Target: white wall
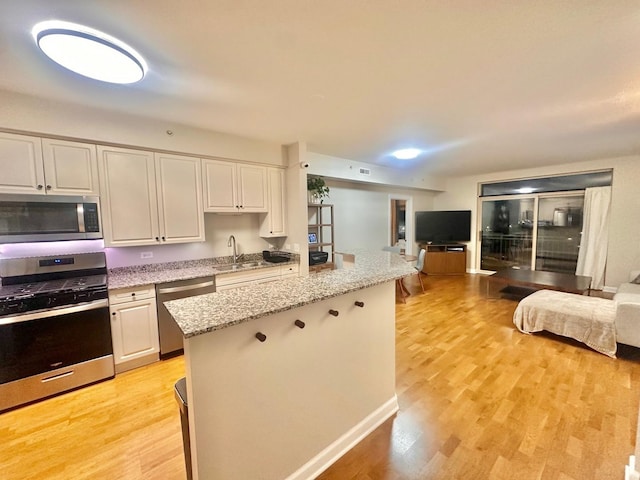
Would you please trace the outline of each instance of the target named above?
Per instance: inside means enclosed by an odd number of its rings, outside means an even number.
[[[340,252],[347,252],[351,249],[358,248],[367,248],[379,251],[384,245],[389,245],[390,237],[390,195],[399,195],[411,197],[414,211],[433,209],[433,192],[342,181],[325,178],[326,182],[330,189],[330,198],[324,202],[334,204],[335,242],[336,250]]]
[[[445,192],[438,194],[434,199],[434,209],[472,209],[472,239],[468,247],[467,268],[473,269],[477,268],[478,256],[476,245],[478,227],[477,222],[477,193],[478,183],[531,177],[573,173],[613,168],[612,197],[609,242],[605,280],[605,288],[614,288],[628,279],[628,272],[633,269],[640,269],[640,222],[638,221],[640,209],[640,195],[637,190],[640,183],[640,156],[627,156],[554,166],[501,172],[497,173],[448,179]]]
[[[285,174],[286,184],[287,237],[285,245],[280,245],[276,248],[281,248],[288,245],[295,252],[294,246],[298,246],[300,257],[300,272],[304,274],[308,273],[307,201],[306,178],[307,169],[300,168],[300,163],[306,163],[307,145],[302,141],[285,147],[288,166]]]
[[[206,130],[184,125],[99,110],[77,105],[56,102],[11,92],[0,90],[0,129],[21,131],[46,136],[58,136],[84,140],[94,143],[114,144],[139,147],[156,150],[225,158],[283,166],[282,148],[280,144],[261,141],[244,137]],[[173,135],[167,135],[166,130],[171,130]]]
[[[305,158],[309,162],[308,173],[348,181],[399,187],[404,188],[424,189],[436,191],[443,191],[446,183],[444,178],[425,174],[416,169],[399,166],[392,168],[384,166],[360,162],[343,158],[308,152]],[[361,169],[367,170],[368,174],[359,173]]]

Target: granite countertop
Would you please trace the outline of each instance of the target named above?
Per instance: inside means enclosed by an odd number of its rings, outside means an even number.
[[[352,252],[355,256],[355,263],[348,267],[295,278],[288,278],[273,282],[259,284],[166,302],[165,305],[187,338],[213,331],[276,313],[292,309],[407,276],[416,272],[414,266],[397,254],[389,252],[356,250]]]
[[[114,268],[108,270],[108,289],[128,288],[161,283],[232,273],[268,268],[295,263],[298,263],[298,258],[292,259],[292,262],[276,263],[264,262],[261,254],[245,254],[241,259],[240,263],[247,262],[258,264],[244,267],[234,270],[223,269],[225,265],[229,265],[232,261],[231,257],[220,257],[197,260],[153,264]]]

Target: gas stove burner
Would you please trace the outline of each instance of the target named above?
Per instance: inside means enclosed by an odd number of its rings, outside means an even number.
[[[0,260],[0,273],[4,273],[0,290],[0,317],[39,310],[83,303],[98,299],[107,298],[107,288],[106,265],[103,254],[83,254],[74,256],[73,261],[60,262],[60,270],[51,271],[52,261],[48,258],[8,259]]]
[[[16,289],[16,293],[29,293],[32,291],[33,287],[33,285],[27,285],[23,287],[21,287]]]

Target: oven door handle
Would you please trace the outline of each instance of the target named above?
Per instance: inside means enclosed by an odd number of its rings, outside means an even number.
[[[13,316],[12,317],[0,318],[0,325],[6,325],[46,318],[87,311],[104,308],[108,308],[108,299],[102,299],[91,302],[67,307],[55,308],[48,310],[41,311]]]

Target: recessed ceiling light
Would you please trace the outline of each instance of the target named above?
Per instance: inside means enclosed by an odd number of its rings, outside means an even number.
[[[412,159],[416,158],[421,152],[421,150],[414,148],[406,148],[404,149],[397,150],[392,153],[392,154],[395,158],[403,160]]]
[[[127,84],[138,82],[145,76],[147,69],[146,63],[139,53],[123,42],[111,36],[97,30],[82,25],[60,21],[45,21],[33,26],[32,33],[35,40],[40,49],[51,59],[65,68],[83,76],[110,83]]]

